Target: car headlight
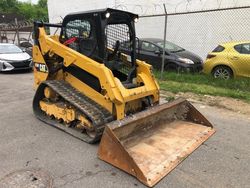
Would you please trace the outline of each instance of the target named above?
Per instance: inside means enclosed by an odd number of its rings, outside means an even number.
[[[0,60],[0,71],[3,70],[5,65],[3,64],[7,62],[3,60]]]
[[[179,58],[177,59],[183,63],[189,64],[193,64],[195,63],[191,60],[187,58]]]
[[[0,71],[9,71],[14,69],[14,67],[6,61],[4,60],[0,60]]]

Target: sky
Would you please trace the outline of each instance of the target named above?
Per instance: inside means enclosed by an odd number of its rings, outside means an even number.
[[[30,1],[35,4],[39,1],[37,0],[19,0],[17,1],[26,2],[30,2]]]

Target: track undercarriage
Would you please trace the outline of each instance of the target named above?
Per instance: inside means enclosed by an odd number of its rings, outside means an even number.
[[[56,127],[84,141],[88,143],[94,143],[100,140],[102,134],[104,129],[104,124],[112,121],[113,119],[112,115],[105,109],[81,93],[76,90],[69,84],[63,81],[53,80],[55,81],[46,81],[41,84],[38,89],[35,97],[33,102],[33,106],[35,114],[38,118],[46,123]]]

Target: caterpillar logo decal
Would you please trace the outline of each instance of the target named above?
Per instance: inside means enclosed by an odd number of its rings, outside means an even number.
[[[41,63],[35,63],[35,67],[37,71],[47,73],[48,71],[48,69],[46,65]]]

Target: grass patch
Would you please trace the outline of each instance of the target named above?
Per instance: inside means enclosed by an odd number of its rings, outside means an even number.
[[[163,76],[163,80],[159,80],[160,76],[160,72],[155,72],[156,78],[158,78],[161,89],[175,93],[182,92],[190,92],[198,94],[217,96],[222,96],[245,100],[250,103],[250,79],[246,78],[243,78],[227,80],[215,79],[211,76],[200,74],[181,73],[179,74],[171,72],[165,72]]]

